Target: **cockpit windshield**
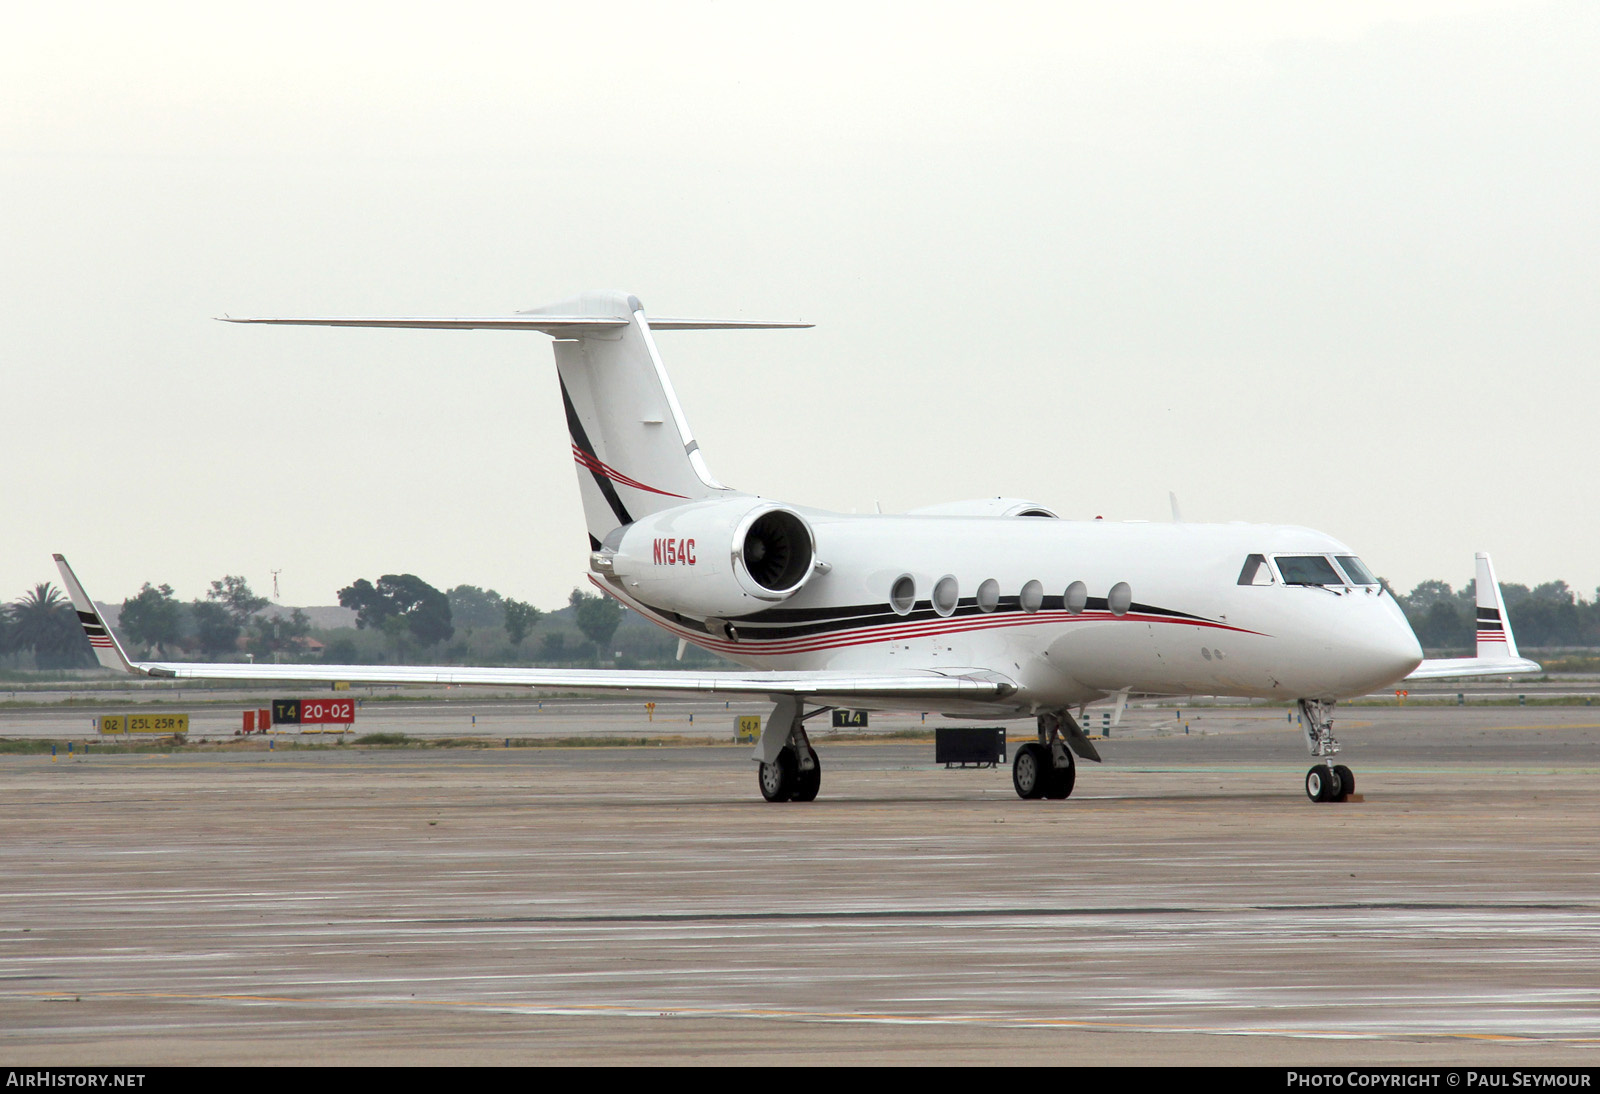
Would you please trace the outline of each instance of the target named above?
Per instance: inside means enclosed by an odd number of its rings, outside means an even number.
[[[1326,557],[1319,555],[1278,555],[1274,560],[1285,584],[1294,585],[1342,585],[1346,583]]]
[[[1380,583],[1356,556],[1336,556],[1336,560],[1350,580],[1352,585],[1377,585]]]

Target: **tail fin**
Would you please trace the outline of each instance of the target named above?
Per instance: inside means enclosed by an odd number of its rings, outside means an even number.
[[[556,333],[555,357],[587,526],[594,550],[615,529],[652,513],[728,490],[710,474],[668,378],[638,298],[609,292],[588,294],[528,314],[627,316],[625,327],[577,328]]]
[[[227,322],[397,328],[530,330],[552,335],[592,550],[617,528],[657,511],[728,490],[712,477],[692,435],[655,346],[652,330],[802,328],[811,324],[738,320],[646,319],[637,297],[617,292],[594,292],[551,306],[504,316],[466,317],[394,317],[224,318]]]

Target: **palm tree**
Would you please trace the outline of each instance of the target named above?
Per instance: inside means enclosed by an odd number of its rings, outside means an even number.
[[[92,662],[92,652],[70,602],[56,587],[49,583],[41,583],[33,591],[9,605],[7,611],[12,623],[10,638],[12,649],[32,648],[38,668],[71,668]]]

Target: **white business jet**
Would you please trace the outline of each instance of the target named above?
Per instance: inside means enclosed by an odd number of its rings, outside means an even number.
[[[1101,759],[1079,722],[1086,704],[1112,699],[1119,717],[1129,695],[1261,698],[1296,702],[1314,763],[1305,779],[1314,801],[1345,800],[1356,784],[1331,730],[1335,703],[1409,680],[1536,671],[1539,666],[1518,656],[1488,555],[1477,555],[1477,657],[1427,662],[1397,603],[1350,548],[1323,533],[1294,526],[1063,520],[1042,505],[1010,497],[957,502],[899,515],[845,515],[786,504],[725,487],[711,475],[669,381],[653,336],[661,330],[780,328],[805,324],[649,319],[634,296],[605,291],[507,317],[234,319],[230,322],[400,328],[522,330],[551,335],[590,541],[589,579],[606,594],[678,637],[750,669],[704,672],[131,662],[60,554],[55,558],[95,652],[103,666],[153,677],[270,681],[500,685],[768,697],[776,704],[755,748],[761,793],[770,802],[814,800],[822,767],[805,731],[806,720],[831,708],[922,710],[966,719],[1034,719],[1038,737],[1015,750],[1012,781],[1021,798],[1067,798],[1075,787],[1076,757]]]

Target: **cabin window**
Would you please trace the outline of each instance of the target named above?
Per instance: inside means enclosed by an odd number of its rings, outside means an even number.
[[[1085,583],[1081,581],[1074,581],[1067,588],[1064,594],[1064,604],[1067,610],[1075,614],[1083,612],[1087,602],[1087,589]]]
[[[1240,573],[1237,584],[1243,586],[1266,586],[1274,584],[1272,573],[1263,554],[1251,554],[1247,559]]]
[[[1043,585],[1037,580],[1030,580],[1022,588],[1020,598],[1021,606],[1026,613],[1036,613],[1042,605],[1043,599]]]
[[[1129,610],[1132,604],[1131,587],[1125,582],[1119,582],[1110,589],[1107,598],[1107,604],[1113,615],[1122,616]]]
[[[900,576],[895,582],[891,591],[891,607],[897,614],[906,615],[911,612],[915,604],[915,580],[910,574]]]
[[[981,583],[976,594],[976,603],[980,610],[986,613],[995,611],[999,602],[999,586],[996,579],[990,578]]]
[[[1344,584],[1344,579],[1337,573],[1329,560],[1321,555],[1289,556],[1279,555],[1274,559],[1285,584],[1294,585],[1318,585]]]
[[[1353,585],[1379,585],[1378,581],[1356,556],[1336,556],[1336,560]]]
[[[946,575],[937,582],[933,590],[932,601],[935,611],[942,616],[950,616],[957,606],[959,596],[957,579],[950,575]]]

